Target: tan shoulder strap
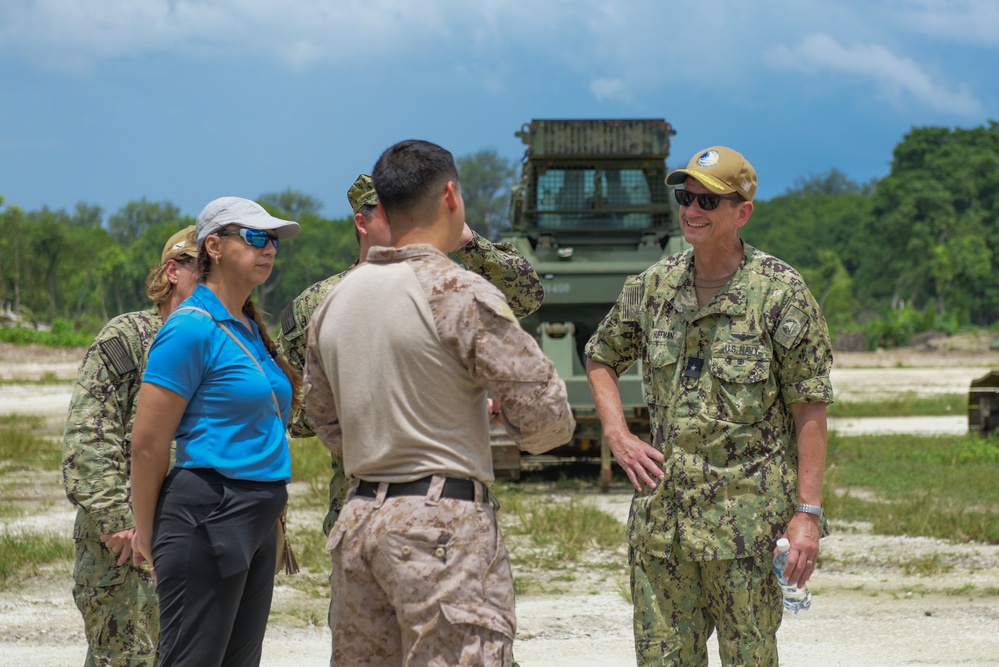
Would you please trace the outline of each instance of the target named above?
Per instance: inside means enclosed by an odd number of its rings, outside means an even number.
[[[261,365],[254,355],[250,351],[233,333],[227,326],[213,317],[210,313],[203,309],[192,306],[185,306],[174,311],[191,310],[199,312],[207,316],[221,328],[250,358],[262,373],[269,384],[269,379]],[[278,419],[282,419],[278,400],[272,387],[271,391],[272,399]]]

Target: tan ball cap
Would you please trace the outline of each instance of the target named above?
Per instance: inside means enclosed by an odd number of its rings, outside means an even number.
[[[169,238],[164,247],[161,256],[161,264],[171,259],[177,260],[183,258],[189,258],[196,259],[197,255],[197,247],[195,241],[195,226],[191,225],[176,233]]]
[[[736,192],[749,201],[753,200],[757,186],[757,176],[754,168],[738,151],[722,146],[714,146],[698,152],[690,160],[686,168],[675,170],[669,173],[665,181],[667,185],[682,185],[688,176],[694,178],[715,194],[727,194]]]

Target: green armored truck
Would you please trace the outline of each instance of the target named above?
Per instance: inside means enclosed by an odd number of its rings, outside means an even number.
[[[516,133],[526,146],[520,182],[513,188],[510,212],[511,231],[501,239],[513,244],[533,264],[545,288],[545,301],[539,310],[521,322],[527,331],[535,333],[545,354],[553,361],[567,386],[569,399],[578,425],[572,441],[545,456],[601,457],[601,487],[610,487],[611,457],[603,438],[585,375],[583,352],[585,344],[617,298],[627,277],[639,273],[666,256],[682,250],[684,245],[665,180],[672,127],[663,119],[623,119],[619,120],[533,120]],[[637,365],[620,378],[621,395],[632,432],[646,438],[649,434],[649,415],[642,391],[641,372]],[[521,453],[499,435],[494,439],[494,466],[499,476],[519,477]]]

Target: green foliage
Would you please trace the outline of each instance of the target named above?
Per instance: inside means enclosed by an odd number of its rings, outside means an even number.
[[[456,163],[458,170],[465,207],[467,224],[474,230],[489,239],[495,239],[499,233],[505,230],[508,224],[506,216],[510,190],[513,184],[515,175],[515,163],[503,158],[494,150],[482,150],[473,154],[457,158]]]
[[[833,334],[864,332],[871,347],[902,345],[914,334],[934,328],[950,333],[969,325],[990,326],[999,318],[999,123],[969,129],[915,127],[895,147],[890,174],[877,182],[855,183],[835,169],[824,174],[802,176],[788,192],[768,200],[756,200],[753,217],[742,232],[747,242],[788,262],[801,273],[822,308]],[[24,211],[0,200],[0,304],[28,324],[64,318],[77,330],[94,331],[115,314],[147,308],[144,284],[149,268],[157,262],[163,242],[176,230],[193,222],[170,203],[141,200],[129,202],[109,217],[104,227],[100,207],[78,203],[73,211]],[[281,246],[270,281],[256,291],[255,300],[273,326],[285,305],[311,284],[346,269],[358,256],[352,219],[331,220],[320,217],[318,199],[290,189],[263,194],[257,199],[276,215],[301,222],[302,233]],[[506,210],[516,166],[491,149],[456,158],[469,226],[491,239],[507,227]]]
[[[25,327],[13,327],[0,330],[0,341],[20,345],[37,344],[52,347],[79,347],[90,346],[96,333],[87,331],[80,333],[62,328],[57,331],[54,325],[52,331],[40,331]],[[68,324],[67,320],[60,319],[55,321]]]

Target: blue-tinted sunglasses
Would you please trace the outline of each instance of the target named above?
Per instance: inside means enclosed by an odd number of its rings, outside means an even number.
[[[264,230],[242,228],[230,230],[222,230],[216,233],[220,236],[240,236],[249,245],[256,248],[264,248],[270,240],[273,243],[275,250],[279,247],[279,237],[276,235]]]

